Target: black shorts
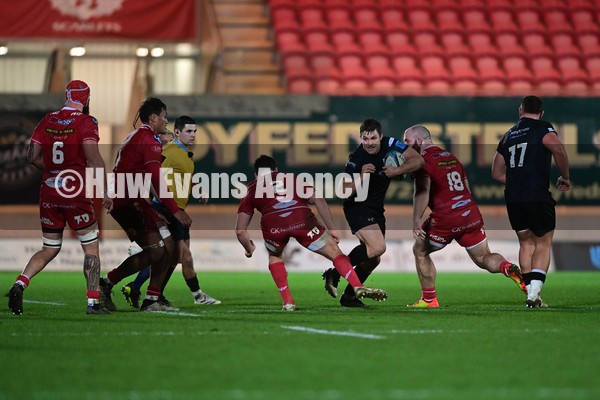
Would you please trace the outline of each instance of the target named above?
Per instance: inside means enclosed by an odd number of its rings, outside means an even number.
[[[166,208],[162,203],[152,202],[152,206],[162,215],[165,216],[169,223],[168,226],[169,230],[175,241],[184,240],[189,240],[190,238],[189,228],[182,225],[180,221],[175,218]]]
[[[533,202],[511,203],[507,203],[507,210],[510,223],[513,230],[518,231],[531,230],[536,236],[540,237],[549,232],[555,230],[556,221],[555,206],[556,202],[553,200],[550,202]]]
[[[362,229],[370,225],[377,224],[382,233],[385,235],[386,227],[385,223],[386,223],[385,217],[383,211],[375,210],[363,207],[344,207],[344,214],[353,234]]]

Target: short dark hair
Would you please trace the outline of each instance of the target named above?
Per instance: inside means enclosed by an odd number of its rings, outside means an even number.
[[[359,133],[361,134],[364,132],[372,132],[376,130],[381,136],[383,134],[380,122],[374,119],[370,118],[371,119],[367,119],[361,124]]]
[[[542,100],[536,96],[531,95],[523,97],[521,104],[524,113],[537,114],[542,113]]]
[[[153,97],[148,97],[140,106],[137,113],[136,117],[134,120],[134,127],[138,119],[143,123],[148,123],[151,115],[154,114],[159,115],[164,109],[166,112],[167,108],[166,105],[160,99]]]
[[[263,168],[267,168],[272,170],[273,171],[277,170],[277,165],[276,161],[272,157],[265,155],[260,155],[255,161],[253,167],[254,167],[254,171],[258,176],[259,169]]]
[[[185,125],[190,124],[195,125],[196,123],[191,117],[187,116],[184,115],[177,118],[174,123],[174,129],[179,130],[181,130],[180,131],[184,129]]]

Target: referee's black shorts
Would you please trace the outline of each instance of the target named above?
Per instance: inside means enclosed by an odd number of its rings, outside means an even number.
[[[530,202],[508,203],[506,205],[509,219],[512,229],[516,231],[523,231],[528,229],[532,231],[536,236],[540,237],[549,232],[555,230],[556,221],[555,206],[556,202],[553,200],[545,202]]]

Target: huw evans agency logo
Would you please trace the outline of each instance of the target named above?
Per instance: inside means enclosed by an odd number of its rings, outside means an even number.
[[[35,128],[35,123],[31,120],[27,118],[19,116],[6,116],[0,116],[0,186],[7,188],[19,188],[28,186],[34,183],[38,183],[41,172],[26,160],[31,136]]]
[[[50,0],[52,7],[57,10],[63,15],[71,16],[86,21],[95,17],[100,17],[109,16],[122,7],[124,0]]]

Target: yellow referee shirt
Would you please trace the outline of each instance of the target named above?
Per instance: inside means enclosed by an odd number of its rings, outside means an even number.
[[[169,185],[169,190],[173,193],[173,197],[180,209],[185,209],[188,203],[191,190],[191,177],[194,172],[194,168],[193,153],[189,151],[182,143],[176,139],[163,145],[162,154],[163,157],[162,168],[170,168],[174,171],[170,176],[173,185]],[[188,191],[185,196],[179,197],[175,186],[177,181],[181,183],[178,185],[182,188],[186,187],[186,178]]]

